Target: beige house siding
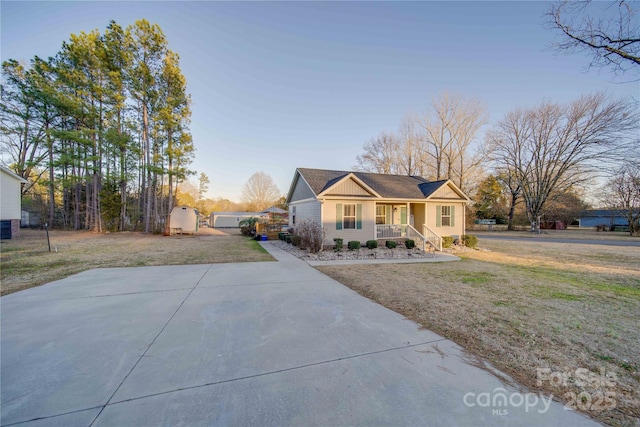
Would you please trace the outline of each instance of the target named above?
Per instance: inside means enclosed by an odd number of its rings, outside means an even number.
[[[425,224],[426,207],[426,203],[411,203],[411,208],[410,213],[413,217],[413,225],[418,232],[422,233],[423,224]]]
[[[445,201],[431,201],[427,203],[426,224],[436,233],[441,236],[449,236],[456,235],[461,236],[465,234],[464,224],[465,220],[465,203],[461,202]],[[454,217],[453,226],[449,226],[437,225],[437,207],[446,205],[454,207]],[[418,231],[422,232],[422,226],[417,227]]]
[[[325,200],[322,206],[323,227],[327,233],[325,242],[328,244],[333,244],[333,238],[343,238],[345,246],[348,241],[358,240],[363,244],[368,240],[375,239],[375,201],[371,200],[365,200],[359,201],[351,199],[345,199],[343,200]],[[337,205],[358,204],[362,206],[361,217],[362,229],[346,229],[336,230],[337,210]]]

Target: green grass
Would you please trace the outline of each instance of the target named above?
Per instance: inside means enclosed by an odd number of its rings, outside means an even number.
[[[258,241],[251,239],[249,245],[248,243],[249,248],[255,250],[260,253],[268,254],[268,252]]]
[[[594,278],[592,274],[587,273],[561,270],[555,268],[539,266],[534,267],[514,266],[508,266],[514,270],[514,275],[521,274],[533,279],[538,280],[541,288],[545,289],[545,294],[550,298],[555,298],[569,300],[579,300],[584,298],[582,296],[560,292],[556,292],[549,289],[549,285],[568,285],[585,290],[595,290],[613,293],[618,296],[640,298],[640,279],[628,278],[625,279],[613,277],[606,282],[602,282],[600,278]]]
[[[452,275],[456,276],[462,283],[476,285],[482,284],[486,284],[494,281],[498,277],[490,273],[484,272],[479,272],[475,273],[464,271],[455,271]]]

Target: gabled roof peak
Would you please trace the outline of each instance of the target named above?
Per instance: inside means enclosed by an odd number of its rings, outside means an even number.
[[[349,175],[353,176],[379,197],[384,198],[411,199],[425,199],[429,197],[441,187],[450,181],[449,180],[429,181],[422,177],[418,176],[383,174],[367,172],[331,170],[306,168],[298,168],[296,173],[300,175],[309,186],[316,196],[316,197],[335,185]],[[461,194],[463,198],[467,198],[461,191],[454,186],[457,193]]]

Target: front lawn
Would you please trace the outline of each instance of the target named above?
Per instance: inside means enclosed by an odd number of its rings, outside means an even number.
[[[60,279],[82,271],[94,268],[217,263],[238,262],[273,261],[273,257],[256,242],[235,232],[223,233],[213,229],[204,228],[194,236],[165,236],[132,232],[112,233],[97,233],[77,231],[50,231],[51,251],[49,253],[45,232],[41,230],[22,230],[20,238],[2,241],[0,245],[1,279],[2,283],[1,295],[7,294]]]
[[[347,286],[459,344],[472,354],[488,360],[497,367],[532,389],[554,394],[560,400],[608,424],[636,426],[640,411],[640,248],[589,245],[481,240],[480,245],[485,250],[462,253],[462,261],[454,263],[397,264],[326,266],[319,269]],[[615,386],[594,382],[590,384],[579,384],[580,367],[594,376],[615,375]],[[610,410],[598,400],[605,392],[614,393],[615,409]],[[564,374],[568,381],[549,381]]]

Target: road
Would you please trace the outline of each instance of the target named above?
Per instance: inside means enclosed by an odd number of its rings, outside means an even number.
[[[488,234],[478,234],[478,239],[504,240],[513,241],[533,241],[545,243],[581,244],[614,246],[633,247],[640,247],[640,239],[636,240],[622,241],[624,240],[607,240],[585,239],[560,238],[538,237],[534,236],[530,237],[524,237],[495,234],[496,235]]]

